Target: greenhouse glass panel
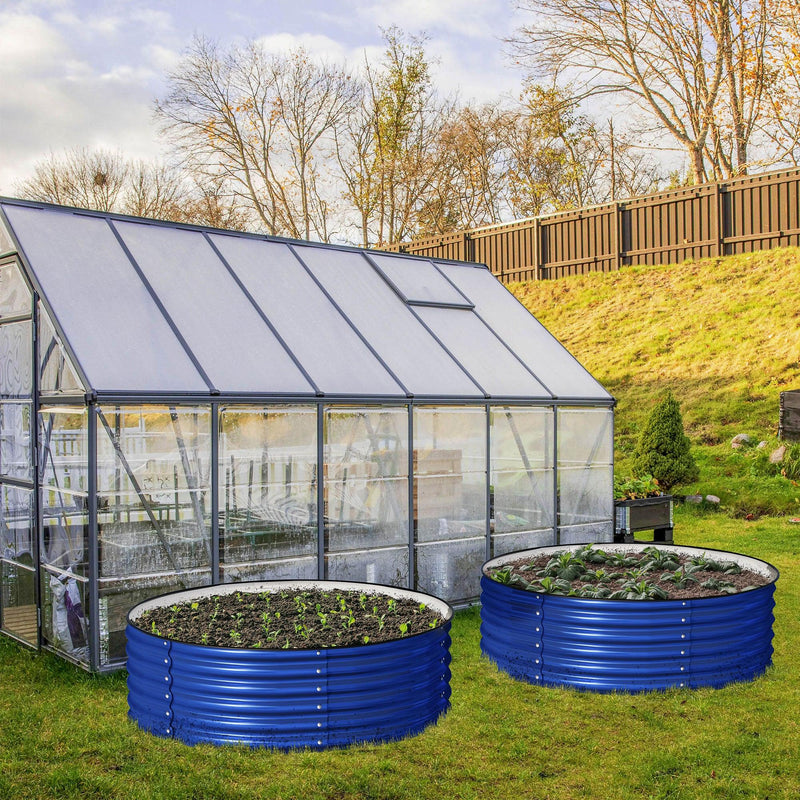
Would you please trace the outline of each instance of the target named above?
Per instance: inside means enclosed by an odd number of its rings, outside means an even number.
[[[297,247],[297,253],[360,332],[369,342],[407,390],[415,394],[450,396],[482,396],[475,385],[419,322],[409,308],[377,273],[361,253],[309,247]]]
[[[0,216],[0,254],[10,253],[16,251],[16,247],[10,234],[4,223],[1,214]]]
[[[613,541],[613,412],[609,409],[590,409],[560,408],[557,415],[559,510],[559,543],[571,543],[589,541]]]
[[[97,408],[97,472],[100,620],[102,661],[124,659],[124,632],[126,611],[134,604],[159,593],[211,583],[210,480],[211,450],[209,406],[105,406]]]
[[[272,580],[288,578],[316,579],[318,575],[317,464],[317,417],[316,406],[230,406],[220,412],[220,443],[219,448],[220,568],[224,582],[240,580]]]
[[[95,389],[170,391],[207,391],[207,387],[116,239],[107,221],[96,216],[6,205],[5,210],[29,260],[35,265],[35,272],[50,308],[58,308],[56,319]]]
[[[33,388],[32,355],[33,338],[32,333],[32,324],[30,320],[16,322],[11,322],[0,324],[0,398],[10,398],[31,397]]]
[[[88,417],[86,408],[61,406],[41,409],[39,415],[40,456],[39,463],[41,528],[40,533],[40,547],[42,606],[42,636],[44,643],[71,658],[86,663],[89,659],[88,639],[89,523],[87,502],[88,496]]]
[[[437,262],[441,270],[468,296],[475,301],[475,310],[526,364],[544,386],[557,397],[567,398],[610,399],[610,395],[602,387],[579,363],[485,267],[472,268]]]
[[[18,266],[15,262],[0,265],[0,319],[16,316],[30,315],[32,311],[32,296],[27,284]],[[3,244],[0,240],[0,252]],[[2,230],[2,225],[0,225],[0,233]]]
[[[269,387],[271,393],[310,393],[312,388],[282,345],[263,320],[202,234],[197,231],[135,223],[115,222],[115,226],[129,248],[135,260],[215,387],[223,391],[257,392]],[[224,336],[218,326],[208,323],[217,318],[224,325]]]
[[[402,406],[373,408],[328,407],[325,411],[325,469],[324,473],[326,578],[375,582],[400,586],[408,586],[408,550],[409,532],[408,509],[408,408]]]
[[[249,238],[213,235],[211,239],[284,340],[291,351],[308,372],[320,390],[326,393],[388,395],[401,393],[401,388],[335,307],[330,302],[287,245]]]
[[[35,531],[33,490],[9,485],[2,485],[0,503],[0,626],[6,632],[33,645],[38,642],[37,611],[35,585],[34,538]]]
[[[459,601],[479,595],[480,566],[486,558],[487,498],[487,417],[485,407],[414,407],[414,509],[416,587],[448,601]]]
[[[13,478],[32,481],[33,477],[31,442],[32,403],[28,402],[18,402],[0,401],[0,475]]]
[[[553,429],[554,411],[553,407],[531,408],[511,406],[491,408],[490,456],[491,482],[492,555],[498,555],[516,550],[555,544],[554,485],[554,444]]]
[[[493,396],[513,396],[551,399],[550,394],[503,343],[491,333],[474,313],[460,309],[429,307],[417,307],[415,311],[485,392]]]
[[[374,253],[372,259],[400,293],[406,302],[431,303],[471,308],[473,304],[451,283],[436,268],[430,260],[409,258],[403,259]]]
[[[39,332],[39,389],[42,394],[51,395],[70,395],[83,394],[85,390],[79,377],[56,334],[48,315],[39,302],[38,326]]]

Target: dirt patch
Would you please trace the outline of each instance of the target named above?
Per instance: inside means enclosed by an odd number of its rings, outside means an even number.
[[[770,579],[757,572],[740,568],[735,562],[710,558],[705,555],[691,556],[653,547],[638,551],[605,553],[602,549],[588,546],[576,551],[567,551],[521,559],[486,571],[487,576],[498,582],[537,593],[604,599],[652,600],[693,599],[739,593],[768,584]]]
[[[220,647],[279,649],[305,649],[360,646],[408,637],[440,626],[445,622],[440,614],[423,603],[409,598],[394,598],[385,594],[344,590],[326,591],[319,589],[267,591],[258,593],[242,591],[204,597],[178,604],[147,610],[131,623],[137,628],[160,637],[187,643]]]

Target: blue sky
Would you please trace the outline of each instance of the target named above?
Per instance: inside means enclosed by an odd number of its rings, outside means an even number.
[[[484,100],[519,92],[522,72],[513,65],[503,41],[521,22],[510,0],[216,0],[0,0],[0,39],[3,43],[3,56],[0,60],[0,195],[14,195],[14,183],[30,175],[34,164],[46,155],[74,147],[121,149],[130,158],[158,158],[162,151],[152,113],[153,100],[164,91],[164,76],[175,67],[195,33],[213,38],[225,45],[250,38],[262,40],[268,49],[285,50],[299,45],[329,60],[358,64],[367,55],[376,59],[382,51],[380,28],[396,25],[411,33],[425,32],[429,37],[428,54],[436,60],[435,79],[444,92],[458,92],[463,100]]]

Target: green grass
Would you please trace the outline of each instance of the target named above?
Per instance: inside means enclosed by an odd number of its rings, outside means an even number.
[[[151,798],[336,798],[342,800],[533,798],[559,800],[582,798],[686,798],[797,798],[800,794],[800,661],[800,525],[776,518],[748,521],[679,508],[676,515],[677,542],[745,552],[768,560],[782,571],[777,590],[774,665],[758,680],[717,690],[678,690],[648,695],[602,695],[536,687],[512,680],[479,655],[479,615],[477,609],[457,613],[453,626],[452,709],[439,723],[415,737],[392,744],[363,746],[320,752],[274,752],[236,747],[189,746],[147,735],[126,719],[127,699],[124,675],[90,676],[49,654],[34,654],[0,636],[0,798],[113,798],[143,800]]]
[[[732,452],[729,441],[738,433],[748,433],[755,441],[768,440],[770,450],[776,446],[780,391],[800,387],[800,248],[783,249],[677,265],[627,268],[612,274],[595,273],[566,279],[510,285],[512,290],[550,331],[596,376],[618,401],[615,417],[615,457],[617,474],[630,474],[633,451],[645,418],[665,389],[670,389],[680,402],[685,426],[701,469],[700,481],[677,491],[718,495],[729,512],[736,516],[771,514],[800,515],[800,488],[786,479],[764,479],[754,472],[754,458]]]

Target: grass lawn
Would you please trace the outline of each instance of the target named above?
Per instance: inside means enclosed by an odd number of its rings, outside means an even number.
[[[782,571],[777,587],[774,665],[758,681],[717,690],[679,690],[648,695],[597,695],[537,687],[513,681],[480,656],[479,610],[459,611],[453,623],[452,708],[438,725],[400,743],[318,752],[274,752],[236,747],[189,746],[147,735],[127,720],[126,675],[90,676],[52,656],[32,653],[0,636],[0,798],[284,798],[448,798],[564,798],[771,798],[800,797],[800,558],[800,526],[780,517],[749,521],[681,508],[676,510],[676,542],[738,551],[765,559]]]

